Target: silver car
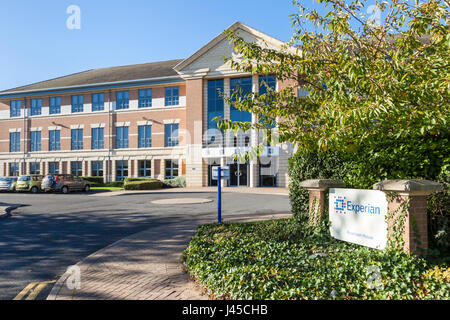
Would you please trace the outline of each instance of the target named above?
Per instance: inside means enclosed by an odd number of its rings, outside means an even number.
[[[18,178],[16,177],[0,177],[0,191],[15,191],[16,183]]]

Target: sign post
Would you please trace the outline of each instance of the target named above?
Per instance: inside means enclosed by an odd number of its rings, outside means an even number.
[[[221,187],[221,180],[228,180],[230,176],[229,166],[219,167],[221,166],[217,166],[212,168],[212,178],[213,180],[217,180],[218,190],[218,224],[222,223],[222,213],[221,215],[222,208]]]
[[[221,221],[221,174],[222,168],[220,167],[218,167],[218,184],[217,182],[218,188],[218,222],[220,225]]]

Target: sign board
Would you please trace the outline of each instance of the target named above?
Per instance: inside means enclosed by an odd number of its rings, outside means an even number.
[[[384,192],[376,190],[363,190],[335,188],[329,188],[329,212],[331,224],[330,232],[333,237],[340,240],[378,249],[385,249],[387,240],[387,226],[386,219],[388,203]]]
[[[229,166],[222,166],[221,169],[221,179],[228,180],[230,177],[230,170]],[[212,168],[212,180],[217,180],[218,178],[218,170],[219,166],[215,166],[213,167]]]

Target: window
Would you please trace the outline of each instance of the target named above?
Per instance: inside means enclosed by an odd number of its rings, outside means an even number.
[[[72,140],[71,146],[72,150],[82,150],[83,148],[83,129],[72,129],[71,132],[71,142]]]
[[[238,98],[243,98],[252,92],[252,77],[246,77],[244,78],[235,78],[230,80],[230,83],[232,98],[233,101],[237,101],[236,93],[240,96]],[[252,116],[250,112],[246,111],[242,111],[238,109],[231,103],[230,110],[230,117],[232,121],[245,122],[252,122]]]
[[[9,176],[14,177],[20,176],[19,175],[19,163],[15,162],[11,163],[10,162],[9,171]]]
[[[92,94],[92,111],[103,111],[104,109],[104,93],[94,93],[96,94]]]
[[[217,123],[211,119],[217,117],[224,118],[224,102],[222,96],[224,89],[224,83],[223,78],[219,80],[212,80],[208,81],[208,129],[217,129]]]
[[[42,99],[32,99],[31,102],[31,116],[40,115],[42,114]]]
[[[165,106],[170,106],[179,105],[179,88],[178,86],[176,87],[166,87],[165,90]]]
[[[74,161],[76,162],[71,162],[71,174],[76,177],[81,176],[82,176],[82,162],[80,161]]]
[[[309,91],[303,88],[298,88],[298,97],[305,97],[309,95]]]
[[[267,87],[268,87],[273,90],[277,89],[276,88],[276,80],[275,76],[271,75],[266,75],[268,76],[259,76],[259,94],[265,94],[268,92]]]
[[[20,100],[10,101],[10,117],[19,117],[21,112],[21,102]]]
[[[129,127],[117,127],[116,130],[116,149],[128,148],[129,146]]]
[[[267,94],[268,92],[268,87],[272,90],[276,90],[276,77],[272,75],[269,75],[265,76],[259,76],[259,94]],[[266,119],[269,121],[273,119],[273,118],[266,117],[263,115],[259,115],[260,121],[261,124]],[[272,125],[267,124],[266,127],[268,129],[273,129],[275,126],[275,122],[272,122]]]
[[[83,111],[84,98],[83,95],[76,95],[72,96],[72,113],[84,112]]]
[[[49,165],[48,172],[50,174],[59,174],[59,162],[49,162],[49,163],[48,167]]]
[[[10,152],[20,152],[20,132],[11,132],[10,135]]]
[[[152,89],[141,89],[143,90],[139,90],[139,108],[150,107],[152,106]]]
[[[92,128],[92,142],[91,149],[104,149],[104,128]]]
[[[179,135],[178,131],[179,125],[177,124],[166,124],[165,127],[165,147],[174,147],[179,145]]]
[[[50,130],[49,133],[49,151],[56,151],[60,150],[60,130]]]
[[[129,108],[129,91],[120,91],[116,92],[116,110],[127,109]]]
[[[152,126],[148,125],[138,126],[138,147],[141,148],[151,148],[152,146]]]
[[[92,176],[97,177],[102,177],[103,175],[103,162],[101,161],[93,161],[92,163],[91,161],[92,174],[91,172]]]
[[[116,181],[121,181],[126,178],[128,177],[128,161],[116,161]]]
[[[50,97],[49,102],[49,113],[52,114],[57,114],[61,113],[61,97]]]
[[[151,177],[151,161],[149,160],[139,160],[138,163],[138,176],[141,177]]]
[[[165,163],[165,179],[172,179],[176,177],[178,177],[178,160],[166,160]]]
[[[30,151],[32,152],[41,151],[41,132],[39,131],[31,131],[30,136]]]
[[[40,163],[38,162],[34,162],[30,163],[30,174],[35,175],[39,175],[40,173]]]

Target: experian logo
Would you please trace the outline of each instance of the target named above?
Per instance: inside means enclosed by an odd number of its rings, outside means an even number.
[[[334,196],[334,200],[335,213],[347,214],[348,213],[360,214],[364,213],[376,215],[380,215],[381,213],[381,208],[377,206],[373,206],[369,204],[366,205],[362,204],[355,204],[348,200],[343,196]]]

